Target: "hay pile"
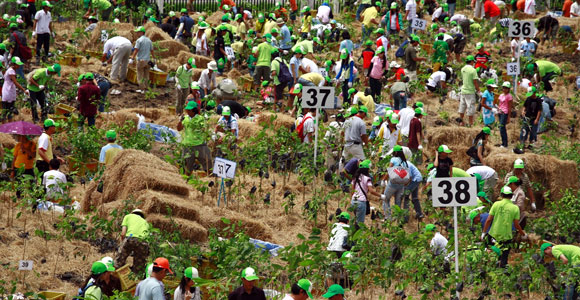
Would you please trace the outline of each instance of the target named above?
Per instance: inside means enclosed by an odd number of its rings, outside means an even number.
[[[259,124],[266,123],[270,124],[271,122],[272,115],[276,115],[276,119],[273,122],[274,127],[277,129],[282,127],[287,128],[289,128],[294,124],[295,120],[294,118],[287,114],[275,114],[267,112],[262,112],[264,113],[260,113],[257,117],[257,123]]]
[[[171,39],[169,40],[162,40],[158,42],[160,48],[164,51],[158,51],[156,52],[156,56],[163,58],[172,58],[176,57],[181,51],[189,52],[189,48],[185,45],[177,41]]]
[[[466,154],[466,151],[471,147],[474,137],[480,132],[480,128],[470,128],[454,126],[444,126],[440,127],[429,127],[424,134],[428,142],[423,152],[429,159],[429,161],[433,161],[435,158],[434,154],[438,147],[443,144],[447,145],[453,152],[451,155],[455,166],[464,169],[469,168],[469,158]]]
[[[145,26],[144,26],[146,30],[146,36],[154,42],[164,40],[172,40],[171,36],[169,35],[158,27],[153,23],[151,22],[147,22]]]
[[[17,142],[12,135],[4,133],[0,133],[0,144],[6,149],[13,149]]]
[[[546,190],[550,190],[552,198],[561,196],[563,189],[571,188],[578,189],[580,185],[578,181],[578,171],[576,163],[572,161],[566,161],[560,160],[550,155],[540,155],[529,153],[520,155],[509,152],[504,152],[499,149],[493,149],[486,158],[486,162],[488,166],[494,169],[499,173],[502,170],[508,171],[513,169],[513,162],[519,158],[523,159],[525,163],[525,171],[529,177],[530,181],[540,183]]]
[[[210,16],[206,18],[206,22],[213,26],[214,27],[222,23],[221,20],[224,14],[224,12],[220,10],[218,10]]]

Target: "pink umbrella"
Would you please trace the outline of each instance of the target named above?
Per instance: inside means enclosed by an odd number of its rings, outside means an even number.
[[[3,133],[13,134],[20,135],[41,135],[43,131],[43,128],[37,125],[28,122],[22,121],[13,122],[0,125],[0,132]]]

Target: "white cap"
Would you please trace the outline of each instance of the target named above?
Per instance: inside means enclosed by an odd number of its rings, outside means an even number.
[[[217,71],[217,63],[214,61],[210,61],[212,62],[209,62],[207,66],[209,70],[215,71],[216,69]]]

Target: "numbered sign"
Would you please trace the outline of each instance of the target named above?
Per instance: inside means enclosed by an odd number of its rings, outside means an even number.
[[[522,38],[529,37],[533,37],[535,33],[536,30],[534,21],[528,21],[512,20],[509,25],[508,34],[509,37],[518,37]]]
[[[302,93],[302,99],[301,106],[305,108],[313,108],[330,109],[334,109],[335,97],[335,92],[334,87],[322,87],[304,86]]]
[[[106,30],[102,30],[101,32],[101,36],[100,38],[101,42],[105,42],[109,39],[109,35],[107,31]]]
[[[412,29],[421,30],[425,30],[427,23],[427,21],[422,19],[418,19],[412,19],[411,27]]]
[[[235,60],[235,55],[234,50],[230,47],[225,47],[225,50],[228,60],[232,61]]]
[[[515,62],[516,63],[508,63],[507,66],[507,75],[513,76],[520,75],[520,67],[519,63]]]
[[[223,178],[234,178],[235,174],[236,166],[236,162],[231,161],[221,158],[216,157],[213,168],[213,174],[216,174],[218,177]]]
[[[21,270],[29,271],[33,269],[33,261],[31,260],[20,260],[18,269]]]
[[[445,178],[434,178],[432,184],[433,206],[436,207],[471,206],[477,205],[477,185],[475,177],[447,177]]]

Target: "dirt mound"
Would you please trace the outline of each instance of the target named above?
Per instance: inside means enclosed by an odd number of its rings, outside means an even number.
[[[520,155],[512,153],[501,152],[499,149],[493,149],[486,158],[486,164],[500,173],[501,169],[507,171],[512,170],[514,161],[519,158],[523,159],[525,163],[525,171],[528,175],[531,182],[541,183],[545,190],[549,190],[552,198],[561,196],[563,189],[571,188],[578,189],[580,185],[578,181],[578,171],[576,163],[572,161],[568,161],[560,160],[550,155],[540,155],[528,153]]]

